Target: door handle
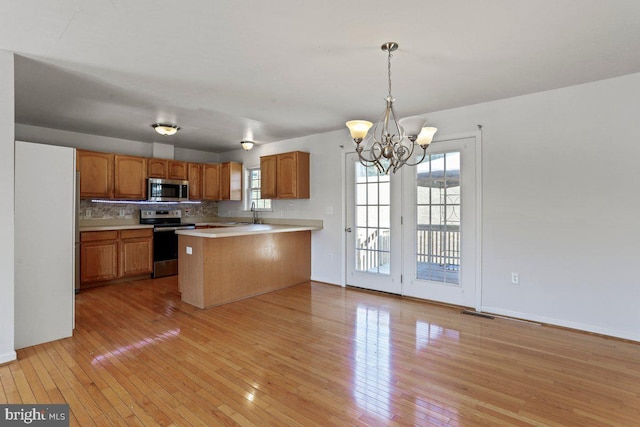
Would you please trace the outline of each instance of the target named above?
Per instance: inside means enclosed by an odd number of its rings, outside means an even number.
[[[351,227],[347,227],[346,229],[345,227],[345,232],[350,232],[348,233],[352,232],[352,231]]]

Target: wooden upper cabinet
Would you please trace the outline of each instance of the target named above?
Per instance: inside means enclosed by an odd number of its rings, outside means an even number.
[[[203,164],[203,189],[202,199],[207,200],[220,200],[220,164]]]
[[[188,172],[187,174],[187,178],[189,182],[189,199],[196,200],[201,200],[203,197],[203,165],[195,163],[189,163],[187,168]]]
[[[148,178],[167,178],[168,174],[168,160],[164,159],[152,158],[148,158]]]
[[[114,197],[117,199],[125,199],[142,200],[146,199],[147,158],[121,155],[115,155],[114,162],[114,175],[115,179],[114,190]]]
[[[114,194],[113,182],[114,176],[114,154],[87,151],[81,150],[77,150],[77,167],[80,173],[80,198],[112,198]]]
[[[297,151],[262,157],[260,158],[261,170],[261,197],[275,199],[302,199],[310,197],[309,162],[309,153]]]
[[[273,199],[277,198],[277,186],[276,188],[277,174],[276,170],[277,166],[277,155],[260,157],[261,186],[261,199]]]
[[[228,162],[220,165],[220,200],[228,200],[241,201],[243,192],[242,185],[242,163]]]
[[[148,158],[148,177],[153,178],[164,178],[180,180],[187,180],[188,173],[187,162],[155,158]]]
[[[188,163],[181,161],[170,160],[168,163],[168,179],[184,180],[188,180]]]
[[[309,187],[309,153],[296,151],[287,153],[279,154],[277,158],[277,188],[278,198],[299,198],[297,199],[309,198],[310,194]]]

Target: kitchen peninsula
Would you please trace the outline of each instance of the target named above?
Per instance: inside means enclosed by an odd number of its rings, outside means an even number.
[[[179,245],[178,280],[182,301],[202,309],[258,295],[309,281],[311,274],[311,231],[322,228],[317,226],[278,225],[266,224],[251,224],[238,226],[191,230],[178,230]]]

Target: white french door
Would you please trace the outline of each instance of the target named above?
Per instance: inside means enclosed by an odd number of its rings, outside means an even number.
[[[354,152],[346,155],[346,220],[347,270],[346,285],[399,294],[401,294],[401,241],[400,212],[396,209],[401,203],[401,177],[397,175],[379,175],[375,168],[362,166]]]
[[[347,253],[346,284],[359,287],[476,308],[480,308],[479,255],[479,211],[480,183],[479,178],[480,132],[435,141],[429,149],[427,158],[417,166],[405,166],[396,174],[378,175],[375,168],[366,168],[360,164],[355,153],[346,154],[346,249]]]
[[[403,237],[403,295],[480,309],[480,300],[478,250],[479,240],[478,228],[479,210],[479,147],[480,133],[476,135],[440,140],[429,147],[427,158],[414,168],[403,168],[404,187],[404,201],[402,209],[404,218]]]

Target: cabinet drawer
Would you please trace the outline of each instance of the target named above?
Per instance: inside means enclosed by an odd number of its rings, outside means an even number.
[[[111,231],[96,231],[80,232],[80,238],[81,242],[97,241],[104,240],[118,240],[118,230],[113,230]]]
[[[153,237],[153,230],[149,228],[150,229],[139,229],[121,230],[120,233],[121,239],[137,238],[152,237]]]

